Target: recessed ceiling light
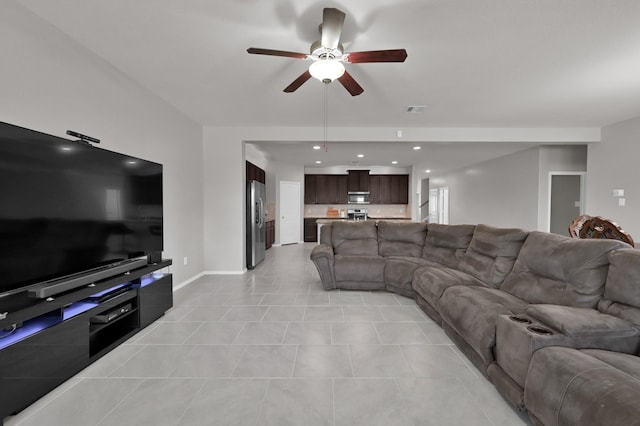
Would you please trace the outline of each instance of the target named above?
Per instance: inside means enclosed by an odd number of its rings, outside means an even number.
[[[313,149],[316,150],[320,150],[321,148],[321,146],[317,145],[313,146]]]
[[[72,149],[72,148],[68,146],[65,146],[61,148],[64,151],[71,151]]]
[[[422,148],[419,146],[414,146],[413,149],[415,150],[419,150]]]
[[[398,164],[398,161],[395,161],[395,160],[390,163],[394,164]]]
[[[428,169],[424,171],[427,173],[431,173],[431,171],[432,170]]]
[[[318,160],[314,162],[317,164],[321,164],[323,162],[319,160]]]
[[[132,165],[136,165],[137,163],[138,162],[134,160],[131,160],[127,161],[127,164]]]
[[[364,156],[364,154],[357,154],[358,159],[359,158],[363,158]]]

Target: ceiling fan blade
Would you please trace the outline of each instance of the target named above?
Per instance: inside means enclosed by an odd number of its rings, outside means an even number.
[[[340,81],[340,82],[347,90],[352,96],[356,96],[361,94],[364,90],[353,78],[349,73],[345,71],[343,75],[337,79]]]
[[[345,16],[344,12],[341,11],[336,8],[323,8],[323,20],[321,28],[321,45],[326,48],[331,49],[336,49],[339,44]]]
[[[276,56],[286,57],[298,59],[307,59],[308,54],[293,52],[285,51],[268,49],[256,48],[247,48],[247,52],[251,54],[258,54]]]
[[[288,86],[282,91],[289,93],[296,91],[302,84],[303,84],[312,77],[308,70],[302,74]]]
[[[351,63],[362,63],[385,62],[404,62],[407,57],[407,53],[405,49],[396,49],[394,50],[383,50],[373,51],[353,52],[349,53],[345,61]]]

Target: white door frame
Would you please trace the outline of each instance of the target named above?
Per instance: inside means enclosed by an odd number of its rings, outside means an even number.
[[[579,213],[580,215],[584,214],[585,210],[585,200],[586,190],[585,185],[587,172],[567,171],[549,171],[548,174],[548,182],[547,205],[547,215],[546,232],[550,232],[551,221],[551,217],[552,177],[555,175],[569,175],[580,176],[580,200]]]

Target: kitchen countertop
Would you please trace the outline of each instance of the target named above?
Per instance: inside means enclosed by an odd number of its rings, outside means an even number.
[[[336,221],[351,221],[355,222],[360,220],[351,219],[345,218],[329,218],[325,217],[311,218],[308,217],[304,219],[316,219],[316,223],[321,224],[325,224],[330,223]],[[411,221],[411,218],[376,218],[370,217],[366,220],[371,221],[379,221],[381,220],[393,222],[397,221],[400,222],[404,222]]]

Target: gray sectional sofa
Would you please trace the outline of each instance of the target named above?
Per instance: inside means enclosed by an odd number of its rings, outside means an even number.
[[[497,228],[485,225],[450,225],[366,221],[362,222],[335,222],[322,228],[320,242],[310,253],[325,289],[386,290],[414,298],[425,313],[438,323],[462,351],[511,403],[521,410],[526,410],[534,423],[542,425],[640,425],[640,251],[616,240],[581,240],[548,233],[511,228]]]

